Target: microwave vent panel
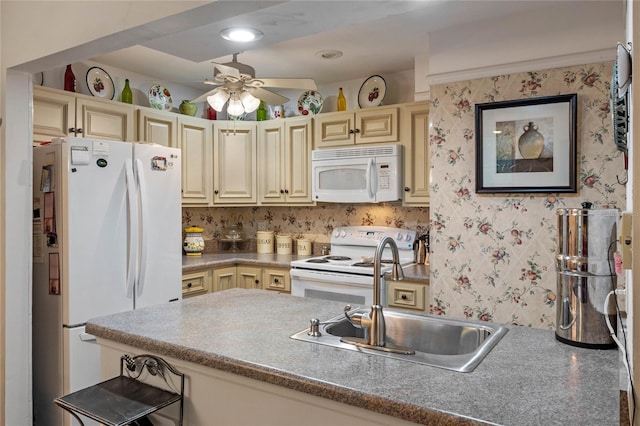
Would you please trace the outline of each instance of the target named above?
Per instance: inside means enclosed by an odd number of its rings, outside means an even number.
[[[354,158],[388,156],[396,156],[401,154],[402,145],[390,145],[386,146],[358,147],[354,148],[330,149],[312,150],[312,160],[326,160],[350,158]]]

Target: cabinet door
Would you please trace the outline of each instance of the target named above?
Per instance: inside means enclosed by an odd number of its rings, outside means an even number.
[[[182,279],[182,297],[185,298],[208,293],[211,289],[211,270],[204,270],[202,271],[196,271],[183,274]]]
[[[262,289],[262,268],[243,266],[237,266],[237,273],[236,284],[238,288],[253,289]]]
[[[296,119],[287,119],[285,126],[285,167],[283,168],[285,172],[285,181],[284,190],[287,203],[292,204],[313,204],[311,190],[312,192],[311,176],[312,120],[308,118]]]
[[[76,126],[83,137],[101,139],[123,141],[134,141],[134,106],[129,104],[116,103],[108,101],[79,98],[76,101]]]
[[[228,122],[219,122],[215,124],[214,149],[214,177],[213,181],[214,195],[213,200],[214,204],[226,204],[230,205],[241,204],[257,204],[257,140],[256,133],[257,129],[255,124],[230,121]]]
[[[197,206],[208,205],[211,201],[212,178],[211,173],[212,166],[211,149],[211,124],[206,120],[186,116],[177,118],[178,134],[178,146],[182,153],[182,205],[192,205]]]
[[[33,93],[33,125],[34,141],[39,142],[49,141],[53,138],[72,136],[76,133],[70,133],[70,129],[75,128],[75,96],[62,93],[48,91],[39,87],[35,87]]]
[[[221,291],[236,287],[236,268],[234,265],[233,267],[229,267],[214,269],[212,273],[213,276],[212,291]]]
[[[355,144],[375,143],[396,142],[399,140],[398,117],[398,107],[388,107],[386,108],[372,108],[356,112],[355,117]]]
[[[340,112],[335,113],[328,113],[319,115],[314,117],[315,125],[313,147],[316,149],[330,147],[350,145],[354,145],[354,113]]]
[[[284,164],[285,160],[285,141],[284,120],[271,120],[260,122],[259,127],[258,154],[259,167],[259,201],[263,204],[284,204],[286,200],[284,191],[285,185],[285,176],[286,172]]]
[[[172,114],[149,109],[137,109],[137,140],[162,145],[168,147],[178,147],[177,117]]]
[[[263,271],[263,288],[267,290],[271,290],[283,292],[290,293],[291,287],[289,269],[273,268],[265,268]]]
[[[429,132],[429,110],[427,102],[403,107],[402,112],[402,128],[404,151],[404,192],[403,205],[412,206],[428,206],[430,189]]]

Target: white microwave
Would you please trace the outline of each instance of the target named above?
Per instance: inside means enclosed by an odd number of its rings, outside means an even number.
[[[402,198],[401,182],[402,176],[402,145],[390,145],[386,146],[366,146],[350,148],[312,150],[312,182],[313,188],[312,195],[314,201],[342,203],[370,203],[396,201]]]

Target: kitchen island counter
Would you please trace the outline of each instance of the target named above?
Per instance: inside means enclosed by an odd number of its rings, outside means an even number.
[[[307,327],[311,318],[327,319],[342,313],[342,303],[289,296],[261,290],[232,289],[168,304],[92,319],[87,324],[87,332],[96,335],[100,342],[106,340],[212,369],[219,370],[389,416],[420,424],[445,425],[485,423],[507,425],[618,425],[619,382],[618,353],[614,350],[593,350],[574,347],[555,341],[554,332],[510,325],[509,331],[472,373],[462,373],[289,339],[291,335]]]

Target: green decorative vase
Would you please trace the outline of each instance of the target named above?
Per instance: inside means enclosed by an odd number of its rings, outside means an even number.
[[[191,102],[188,100],[183,100],[179,107],[179,110],[181,114],[192,116],[195,116],[197,112],[197,106],[195,103]]]

